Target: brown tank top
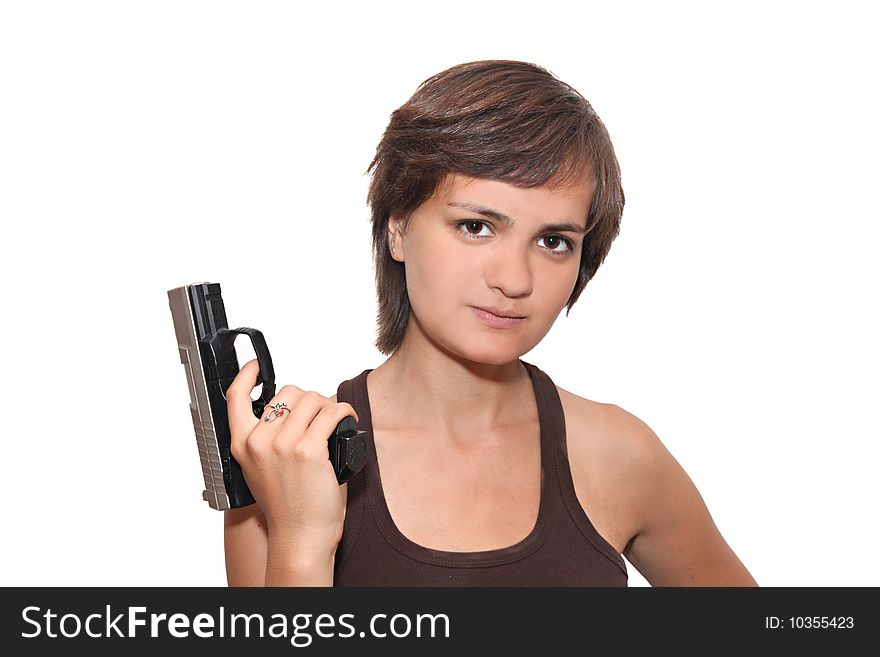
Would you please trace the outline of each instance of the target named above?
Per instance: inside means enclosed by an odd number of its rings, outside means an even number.
[[[366,381],[370,369],[340,384],[337,391],[337,401],[351,403],[359,417],[358,428],[366,431],[368,460],[363,469],[349,481],[346,516],[342,538],[337,549],[334,573],[334,586],[346,587],[363,586],[627,586],[628,574],[623,557],[596,531],[576,496],[567,455],[564,413],[557,390],[548,375],[534,365],[521,361],[529,373],[538,409],[541,446],[541,485],[538,518],[530,534],[516,544],[504,548],[475,552],[451,552],[432,549],[416,544],[401,533],[393,521],[385,501],[372,433],[372,423]]]

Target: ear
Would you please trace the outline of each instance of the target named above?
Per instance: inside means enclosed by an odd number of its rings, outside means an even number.
[[[404,262],[403,218],[397,215],[391,215],[389,218],[387,234],[387,245],[392,258],[399,262]]]

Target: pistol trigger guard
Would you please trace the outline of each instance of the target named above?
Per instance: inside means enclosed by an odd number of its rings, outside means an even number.
[[[258,361],[259,369],[257,383],[262,385],[261,396],[256,400],[252,400],[252,406],[255,416],[260,417],[265,407],[275,394],[275,379],[274,368],[269,350],[262,332],[257,329],[246,327],[241,327],[234,329],[222,328],[217,331],[211,343],[217,342],[220,349],[229,354],[234,354],[234,340],[238,334],[247,335],[251,342]]]
[[[275,379],[274,368],[271,357],[262,332],[256,329],[247,327],[240,327],[232,330],[236,333],[247,335],[251,341],[259,364],[258,383],[262,383],[261,396],[254,403],[254,410],[257,417],[261,416],[265,407],[275,394]]]

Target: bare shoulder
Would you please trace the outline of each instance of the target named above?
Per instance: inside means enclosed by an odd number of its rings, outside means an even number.
[[[660,452],[665,449],[659,439],[647,424],[634,415],[614,404],[598,402],[581,397],[557,387],[565,414],[569,451],[574,457],[599,459],[603,468],[621,473],[643,465],[647,460],[656,459]]]
[[[617,536],[626,558],[653,586],[755,586],[754,580],[723,538],[693,482],[651,427],[632,413],[616,405],[591,401],[557,387],[564,408],[569,459],[576,488],[581,487],[596,510],[595,514],[611,537]]]
[[[599,470],[593,473],[593,477],[602,477],[616,486],[612,492],[638,503],[640,509],[652,490],[651,480],[678,465],[656,433],[640,418],[615,404],[598,402],[583,398],[558,387],[565,414],[569,456],[572,468]],[[643,515],[638,518],[638,530],[646,524],[647,518]]]

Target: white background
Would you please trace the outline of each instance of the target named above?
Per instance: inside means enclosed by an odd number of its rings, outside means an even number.
[[[166,290],[203,280],[221,282],[230,326],[255,326],[267,336],[279,381],[333,395],[339,382],[379,365],[365,171],[390,115],[430,74],[475,59],[521,59],[543,65],[589,98],[612,136],[621,165],[627,201],[621,235],[577,304],[524,359],[544,369],[557,384],[582,396],[619,405],[648,422],[696,483],[724,537],[761,585],[880,586],[877,510],[878,416],[878,154],[877,42],[867,3],[445,2],[324,3],[322,10],[291,2],[9,2],[0,9],[0,211],[2,217],[3,511],[0,583],[7,585],[225,585],[221,515],[201,500],[201,474]],[[630,585],[647,584],[630,566]]]

